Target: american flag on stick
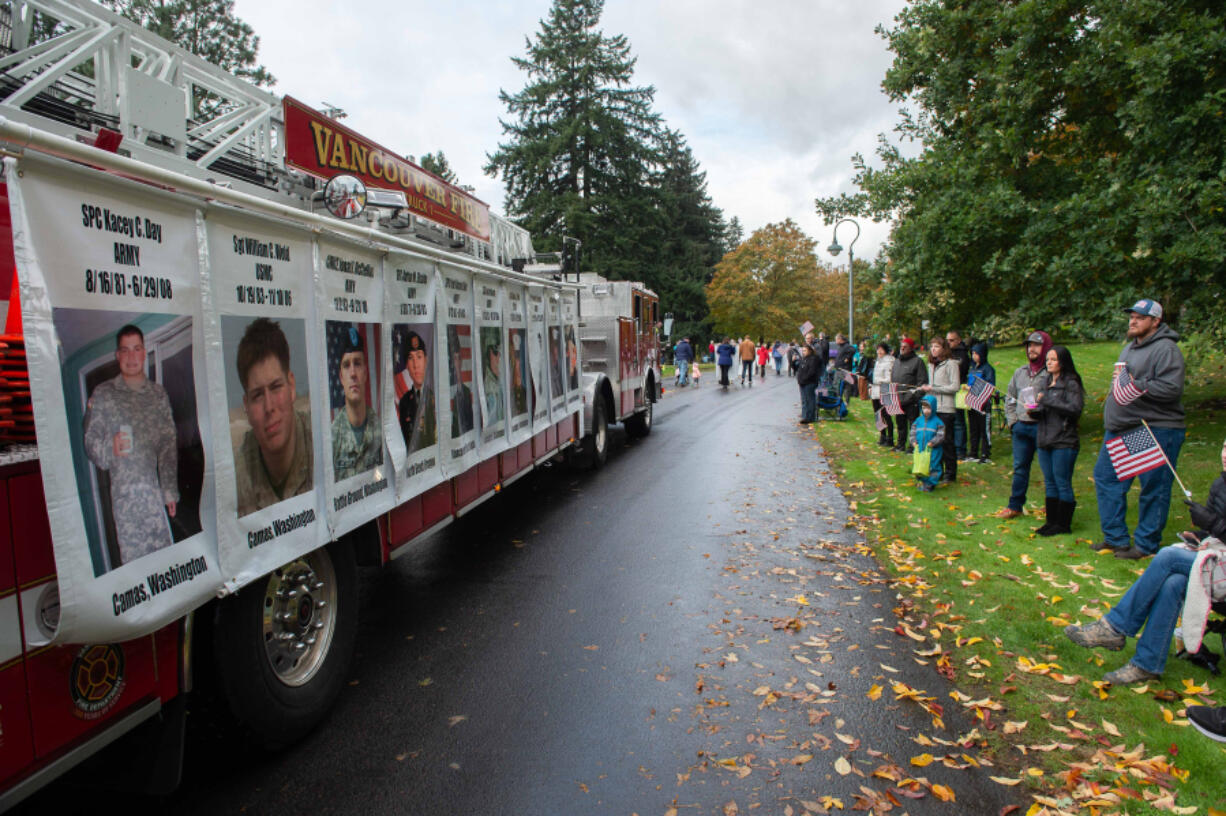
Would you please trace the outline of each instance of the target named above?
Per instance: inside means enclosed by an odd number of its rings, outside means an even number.
[[[1111,393],[1113,398],[1119,406],[1125,406],[1142,396],[1145,392],[1137,388],[1130,375],[1125,368],[1121,368],[1113,380]]]
[[[1140,474],[1163,466],[1166,462],[1164,454],[1153,435],[1146,428],[1140,428],[1105,442],[1111,463],[1119,480],[1129,479]]]
[[[877,431],[884,431],[889,425],[889,421],[886,417],[884,408],[875,412],[875,423]]]
[[[891,415],[901,415],[905,413],[900,403],[896,383],[887,383],[881,385],[881,393],[880,400],[886,412]]]
[[[965,400],[967,407],[981,413],[987,413],[985,407],[996,389],[992,384],[980,377],[975,377],[969,385]]]
[[[856,380],[855,376],[850,370],[842,369],[841,372],[842,377],[845,382],[851,385],[856,385]]]

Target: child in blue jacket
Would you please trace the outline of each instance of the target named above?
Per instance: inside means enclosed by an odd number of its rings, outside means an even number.
[[[990,463],[990,435],[988,414],[969,409],[967,413],[969,433],[969,458],[983,463]],[[996,383],[995,368],[988,362],[988,349],[986,343],[976,343],[971,349],[972,364],[969,370],[966,388],[976,379],[982,379],[995,387]]]
[[[941,445],[945,437],[945,425],[937,416],[936,410],[937,406],[935,396],[926,395],[921,398],[920,415],[913,423],[910,430],[910,442],[917,452],[927,449],[929,453],[928,474],[914,474],[918,482],[919,489],[923,492],[932,492],[939,481],[942,473],[942,450]]]

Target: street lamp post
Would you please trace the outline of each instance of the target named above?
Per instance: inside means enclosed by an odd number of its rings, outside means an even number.
[[[831,255],[837,257],[843,248],[837,241],[837,231],[839,226],[844,223],[852,223],[856,229],[856,235],[848,246],[849,262],[848,304],[848,341],[855,344],[854,325],[854,244],[860,235],[860,226],[856,221],[850,218],[844,218],[835,224],[831,245],[826,249]]]

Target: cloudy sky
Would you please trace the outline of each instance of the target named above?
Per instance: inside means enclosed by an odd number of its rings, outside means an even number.
[[[873,27],[892,21],[903,0],[607,0],[601,25],[606,34],[625,34],[637,59],[635,82],[656,87],[656,107],[669,126],[684,133],[707,176],[710,195],[727,217],[738,216],[748,233],[765,224],[792,218],[824,248],[831,235],[813,210],[813,198],[852,190],[850,156],[858,151],[871,156],[879,133],[891,134],[898,116],[879,88],[891,57]],[[346,4],[327,0],[236,0],[236,11],[261,37],[260,61],[279,79],[275,91],[319,108],[326,102],[346,110],[346,125],[391,149],[416,156],[442,149],[461,179],[498,212],[505,211],[501,184],[480,172],[486,157],[503,137],[498,119],[507,115],[497,96],[500,89],[517,92],[525,79],[509,59],[524,54],[525,38],[537,33],[550,0],[372,0]],[[886,236],[887,227],[864,221],[855,254],[871,259]],[[844,225],[839,240],[845,247],[855,231]]]

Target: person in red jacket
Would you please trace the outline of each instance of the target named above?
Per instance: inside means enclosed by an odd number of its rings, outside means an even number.
[[[769,356],[769,348],[765,343],[764,345],[759,346],[756,352],[760,378],[765,378],[766,372],[766,366]]]

